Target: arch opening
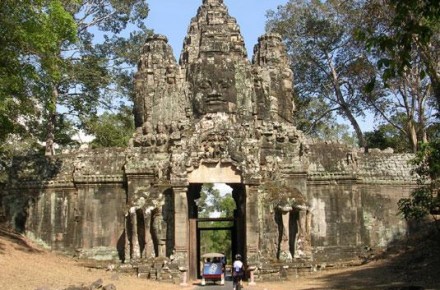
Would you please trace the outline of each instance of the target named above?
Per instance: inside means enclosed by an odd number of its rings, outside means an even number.
[[[245,196],[245,188],[242,184],[236,183],[233,184],[219,183],[214,184],[210,183],[198,183],[196,184],[190,184],[188,192],[188,202],[190,229],[190,235],[189,260],[190,268],[189,273],[191,278],[195,279],[200,278],[202,266],[201,263],[201,256],[206,253],[213,252],[219,252],[225,254],[227,263],[231,263],[233,256],[237,253],[244,255],[245,235]]]

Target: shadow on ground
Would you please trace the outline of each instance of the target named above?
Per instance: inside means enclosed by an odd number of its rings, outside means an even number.
[[[346,272],[324,275],[315,278],[320,280],[327,285],[325,289],[334,289],[357,290],[361,289],[370,290],[380,289],[393,290],[420,290],[425,289],[440,290],[440,234],[437,229],[430,232],[411,237],[404,241],[397,242],[391,245],[385,252],[373,254],[367,263],[372,267],[365,267],[353,268]],[[306,290],[320,290],[315,287]]]
[[[18,250],[33,253],[41,253],[42,251],[36,248],[27,242],[26,241],[21,234],[17,233],[5,225],[4,224],[0,224],[0,237],[11,242],[15,244],[15,248]],[[0,254],[4,254],[5,252],[5,246],[1,241],[0,243]]]

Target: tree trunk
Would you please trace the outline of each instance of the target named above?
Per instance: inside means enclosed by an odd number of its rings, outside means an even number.
[[[358,139],[358,145],[366,150],[367,150],[367,145],[362,131],[359,125],[359,124],[353,115],[348,107],[348,106],[344,101],[344,105],[341,106],[342,111],[343,109],[344,114],[347,118],[355,131],[356,135]]]
[[[48,106],[48,117],[47,126],[46,143],[46,147],[45,154],[49,156],[51,156],[55,155],[55,146],[54,148],[55,143],[54,136],[55,132],[56,120],[56,101],[58,97],[58,91],[56,87],[52,88],[52,93],[50,103]]]
[[[424,143],[428,142],[428,139],[426,129],[425,113],[424,106],[424,98],[418,98],[418,114],[419,118],[418,123],[419,128],[418,133],[418,139],[422,141]]]
[[[418,44],[421,49],[421,57],[426,67],[426,70],[431,82],[432,87],[433,91],[433,95],[436,101],[437,109],[439,112],[440,110],[440,76],[438,73],[437,66],[438,62],[437,62],[432,58],[429,47],[427,47],[421,44]]]
[[[342,111],[345,116],[349,121],[355,131],[356,135],[358,139],[358,145],[366,150],[367,150],[367,145],[361,129],[349,106],[345,100],[343,94],[341,90],[337,73],[329,57],[328,59],[329,66],[332,72],[332,78],[333,84],[335,91],[336,97]]]
[[[416,153],[418,148],[417,147],[418,144],[417,131],[416,131],[414,123],[412,119],[409,119],[407,122],[406,126],[407,128],[407,135],[413,152]]]

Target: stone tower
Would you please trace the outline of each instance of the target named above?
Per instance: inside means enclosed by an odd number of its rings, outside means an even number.
[[[302,222],[307,226],[305,198],[301,193],[306,191],[305,182],[298,182],[293,186],[288,182],[303,177],[308,165],[307,160],[308,146],[304,137],[292,124],[292,115],[294,108],[292,89],[292,76],[285,48],[278,35],[268,34],[260,37],[256,46],[252,63],[248,60],[242,36],[238,25],[221,0],[205,0],[190,24],[184,42],[179,64],[173,59],[171,49],[165,36],[155,35],[146,41],[138,67],[135,83],[136,90],[135,113],[138,130],[133,139],[133,146],[152,155],[145,162],[155,179],[150,181],[150,186],[167,183],[172,189],[210,182],[223,182],[240,185],[240,196],[236,195],[237,207],[242,206],[240,220],[243,224],[236,227],[244,231],[236,234],[248,244],[237,245],[237,251],[247,251],[246,258],[251,259],[260,250],[261,242],[266,238],[252,227],[260,223],[257,213],[258,199],[264,198],[283,216],[278,226],[285,229],[283,240],[276,234],[271,242],[279,245],[275,248],[266,250],[268,255],[275,255],[291,261],[296,238],[289,239],[288,233],[290,213],[295,210],[301,212]],[[310,255],[310,237],[304,237],[301,251],[305,256]],[[184,218],[176,228],[189,228]],[[188,240],[187,233],[182,233],[181,240]],[[174,199],[177,204],[186,202]],[[136,174],[148,174],[137,170]],[[245,213],[254,211],[255,215]]]

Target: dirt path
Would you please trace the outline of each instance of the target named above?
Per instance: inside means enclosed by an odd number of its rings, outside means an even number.
[[[159,283],[109,271],[85,268],[81,266],[79,262],[67,257],[55,254],[39,248],[23,237],[8,231],[4,228],[0,228],[0,289],[11,290],[35,289],[47,290],[64,289],[71,285],[78,286],[82,284],[88,286],[99,279],[103,279],[103,285],[114,284],[118,290],[142,290],[196,289],[199,281],[194,281],[185,287],[164,283]],[[410,257],[394,256],[357,267],[312,273],[308,276],[281,282],[261,282],[254,286],[245,285],[244,289],[255,290],[306,290],[337,289],[356,290],[363,289],[367,290],[382,289],[399,289],[403,286],[413,285],[422,286],[426,289],[440,290],[440,265],[439,252],[430,252],[438,257],[432,261],[422,256],[414,255]],[[219,286],[219,290],[228,288]]]

